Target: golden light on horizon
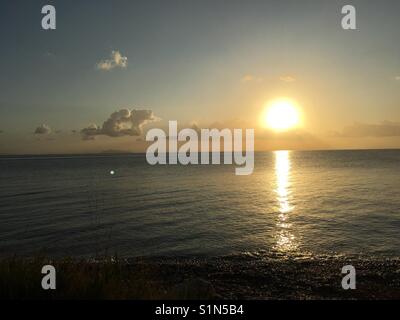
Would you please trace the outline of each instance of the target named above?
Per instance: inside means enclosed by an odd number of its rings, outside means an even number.
[[[279,98],[268,103],[265,109],[264,113],[262,117],[262,122],[263,126],[277,131],[285,131],[299,126],[301,121],[299,107],[295,101],[287,98]]]

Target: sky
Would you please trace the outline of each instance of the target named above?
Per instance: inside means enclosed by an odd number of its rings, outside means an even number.
[[[256,128],[256,150],[295,149],[400,148],[400,76],[399,1],[291,1],[287,0],[271,1],[206,0],[198,1],[127,1],[123,0],[95,1],[41,1],[3,0],[0,5],[0,154],[84,153],[114,151],[143,152],[147,145],[143,140],[146,130],[153,127],[166,128],[168,120],[177,120],[181,126]],[[302,127],[288,132],[278,133],[259,126],[265,103],[278,97],[288,97],[298,102],[303,116]],[[341,26],[341,7],[351,3],[357,11],[357,30],[343,30]],[[56,7],[57,30],[43,30],[41,7],[50,3]],[[122,117],[132,126],[118,132],[113,131],[112,124],[118,117]]]

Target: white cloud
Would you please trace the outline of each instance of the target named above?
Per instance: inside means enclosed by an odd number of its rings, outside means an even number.
[[[122,68],[126,68],[128,63],[128,58],[124,56],[123,57],[119,51],[112,51],[111,54],[111,59],[108,59],[100,61],[97,65],[97,69],[105,71],[109,71],[117,67]]]
[[[36,128],[34,132],[34,134],[49,134],[51,133],[51,129],[48,125],[44,124],[42,124]]]
[[[136,110],[122,109],[111,114],[109,118],[105,121],[101,127],[93,124],[81,130],[81,133],[84,140],[93,140],[96,136],[101,135],[105,135],[111,137],[133,136],[137,136],[141,135],[141,130],[143,125],[150,122],[158,120],[158,119],[151,110]]]

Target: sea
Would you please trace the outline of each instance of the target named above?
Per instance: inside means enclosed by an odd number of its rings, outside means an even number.
[[[400,257],[400,150],[344,150],[340,151],[280,151],[255,153],[254,173],[247,176],[235,176],[235,165],[149,165],[144,154],[59,155],[55,156],[0,156],[0,256],[13,256],[96,257],[103,256],[138,257],[214,257],[241,254],[277,254],[288,257],[304,254],[311,255],[362,255],[368,257]]]

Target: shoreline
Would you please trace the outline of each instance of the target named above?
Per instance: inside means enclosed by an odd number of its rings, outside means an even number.
[[[369,300],[382,299],[400,299],[400,258],[383,258],[365,259],[354,257],[332,257],[272,258],[245,256],[226,256],[213,258],[151,257],[134,258],[122,260],[111,257],[99,260],[89,259],[58,258],[54,260],[46,258],[0,258],[0,299],[57,299],[156,300],[173,300],[177,299],[190,300],[241,300],[292,299],[298,300],[321,299],[365,299]],[[57,271],[57,289],[46,291],[41,288],[41,267],[47,264],[54,265]],[[357,288],[353,290],[344,290],[341,286],[342,279],[345,275],[341,273],[342,266],[352,264],[356,269],[356,278]]]

